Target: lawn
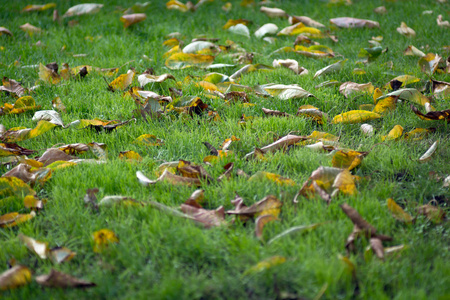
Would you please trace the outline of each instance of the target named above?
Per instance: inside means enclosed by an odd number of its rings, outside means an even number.
[[[308,16],[326,27],[301,29],[311,39],[294,47],[297,35],[276,35],[290,25],[288,17],[272,17],[261,11],[260,1],[242,7],[242,1],[206,1],[193,12],[166,8],[166,1],[153,1],[138,12],[146,14],[146,19],[125,28],[120,18],[136,1],[99,1],[105,5],[97,13],[63,17],[67,10],[81,1],[55,1],[56,7],[41,11],[21,12],[31,1],[3,1],[0,5],[0,24],[12,33],[0,35],[0,76],[19,81],[40,108],[27,106],[21,114],[11,110],[19,95],[0,91],[2,140],[34,151],[26,156],[2,150],[8,146],[1,143],[2,175],[19,165],[30,171],[1,178],[0,216],[15,212],[34,217],[16,225],[0,217],[0,274],[13,265],[33,274],[22,284],[7,285],[5,276],[0,276],[0,299],[446,299],[450,298],[450,230],[445,214],[449,212],[450,123],[450,26],[438,26],[437,17],[450,21],[449,1],[361,1],[274,1],[264,6],[280,8],[292,16]],[[204,64],[181,69],[168,62],[177,55],[176,44],[188,45],[196,38],[216,38],[213,45],[196,55]],[[84,288],[43,287],[38,282],[53,269],[97,285]],[[49,149],[78,143],[85,150],[82,154],[72,148],[73,162],[42,163],[41,155]],[[146,84],[142,89],[173,98],[147,101],[138,94],[139,76],[149,69],[155,75],[171,74],[174,78]],[[32,118],[37,110],[57,110],[65,127],[40,121],[36,136],[16,133],[14,127],[35,128],[38,122]],[[379,22],[376,27],[342,28],[330,23],[331,18],[351,17]],[[249,37],[222,28],[229,20],[248,19]],[[299,75],[287,67],[273,67],[273,60],[292,59],[310,72]],[[349,91],[348,98],[339,91],[343,82],[368,83],[365,91]],[[269,22],[279,28],[265,40],[255,37],[254,32]],[[73,75],[64,80],[64,62],[71,68],[87,66],[87,76]],[[60,263],[51,258],[57,246],[77,254]],[[42,74],[53,61],[59,65],[57,79],[42,80]],[[27,237],[49,244],[43,253],[25,243]],[[100,244],[94,233],[106,228],[114,237]],[[396,31],[403,21],[415,31],[415,36],[405,36]],[[130,71],[136,73],[130,85],[115,79]],[[18,27],[28,22],[42,31],[27,33]],[[269,84],[298,85],[287,91],[271,89]],[[406,88],[411,89],[387,98],[380,107],[381,96]],[[316,72],[339,61],[338,67],[315,77]],[[254,66],[239,76],[228,77],[249,63]],[[355,227],[360,231],[354,242],[346,243]],[[372,125],[373,135],[362,132],[361,124]],[[420,159],[435,142],[437,146],[428,158]],[[263,108],[290,115],[277,116],[264,113]],[[204,68],[210,63],[232,65],[211,69]],[[69,160],[59,152],[50,161]],[[421,119],[411,105],[426,115],[426,109],[433,111]],[[412,44],[417,55],[403,53]],[[248,208],[232,204],[239,197]],[[291,142],[281,144],[280,139],[290,134]],[[64,107],[51,105],[58,96]],[[374,12],[379,5],[387,8],[385,13]],[[423,69],[420,62],[428,66],[442,58],[439,64]],[[318,87],[321,83],[333,80],[339,83]],[[53,9],[59,12],[59,20],[53,21]],[[172,47],[162,44],[174,36]],[[165,170],[161,164],[177,161]],[[276,237],[292,227],[298,230]],[[402,82],[401,75],[410,75],[408,82]],[[313,136],[314,131],[333,135]],[[225,213],[211,211],[223,206]],[[306,49],[315,43],[326,46]],[[205,76],[213,71],[223,75]],[[20,176],[29,186],[12,176]],[[298,97],[284,96],[293,91]],[[297,115],[298,109],[310,109]],[[119,202],[103,205],[106,200]],[[48,131],[38,129],[49,125]]]

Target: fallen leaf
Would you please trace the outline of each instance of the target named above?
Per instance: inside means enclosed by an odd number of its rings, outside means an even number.
[[[217,226],[221,226],[226,224],[225,219],[225,215],[223,206],[221,206],[215,210],[207,210],[201,207],[191,205],[191,204],[187,202],[181,205],[181,211],[187,215],[192,217],[196,222],[203,224],[205,228],[209,228]]]
[[[34,4],[25,6],[22,10],[22,12],[40,11],[42,11],[54,8],[56,7],[56,4],[54,3],[47,3],[49,4],[40,5],[36,5]]]
[[[316,72],[313,78],[314,78],[327,74],[339,72],[342,68],[347,60],[348,59],[345,59],[337,62],[326,67],[321,69]]]
[[[314,97],[314,95],[305,90],[298,85],[296,84],[285,85],[283,84],[269,84],[267,85],[261,86],[263,89],[271,95],[275,97],[277,97],[282,100],[286,100],[303,98],[308,97]]]
[[[142,161],[143,158],[137,152],[130,150],[126,151],[121,151],[119,154],[119,158],[121,159],[125,159],[131,161]]]
[[[428,204],[416,208],[419,215],[423,215],[427,217],[428,219],[434,223],[440,223],[444,220],[445,216],[446,215],[444,210],[443,210],[438,207]]]
[[[187,12],[190,8],[186,5],[176,0],[171,0],[166,3],[166,8],[172,10],[178,10],[182,12]]]
[[[100,11],[100,9],[104,6],[103,4],[87,3],[86,4],[82,4],[76,5],[68,9],[64,15],[63,14],[63,18],[67,17],[83,15],[84,14],[94,14]]]
[[[63,122],[59,113],[53,110],[42,110],[44,111],[39,111],[35,112],[34,117],[33,115],[32,121],[39,121],[44,120],[54,124],[58,126],[64,127],[64,126]]]
[[[247,26],[243,24],[239,23],[240,24],[237,24],[228,28],[228,31],[232,33],[244,36],[248,38],[250,38],[250,32]]]
[[[6,78],[8,77],[3,77],[2,82],[2,84],[4,85],[0,86],[0,91],[3,91],[17,95],[18,97],[22,97],[25,93],[26,90],[22,86],[20,83],[12,79]]]
[[[73,159],[74,159],[74,157],[61,150],[57,148],[48,148],[37,161],[42,162],[44,167],[45,167],[56,161],[69,161]]]
[[[22,180],[27,183],[34,184],[38,182],[42,183],[48,180],[51,176],[51,170],[46,168],[42,168],[32,169],[31,165],[25,163],[21,163],[9,171],[3,174],[2,177],[16,177]]]
[[[278,111],[276,110],[272,110],[264,108],[262,108],[262,111],[267,115],[275,116],[286,117],[291,117],[291,115],[287,113]]]
[[[134,70],[130,70],[132,69],[128,70],[126,74],[122,74],[119,76],[108,85],[108,88],[112,91],[121,90],[125,90],[131,84],[135,74]]]
[[[294,24],[301,22],[306,25],[309,26],[317,28],[322,28],[326,26],[306,16],[289,16],[289,23]]]
[[[275,142],[261,148],[261,150],[265,153],[272,152],[281,149],[286,149],[288,146],[296,144],[296,143],[307,139],[308,138],[304,136],[288,135],[281,138]],[[254,151],[245,155],[244,159],[248,159],[254,155]]]
[[[225,30],[229,29],[229,28],[238,24],[248,25],[250,22],[249,20],[243,19],[236,19],[238,20],[229,19],[225,25],[222,28]]]
[[[100,253],[110,246],[110,244],[119,242],[119,240],[114,232],[108,229],[102,229],[93,233],[94,246],[93,251],[97,253]]]
[[[380,27],[379,23],[374,21],[347,17],[340,17],[342,18],[338,18],[330,19],[330,23],[336,26],[343,28],[359,28],[363,27],[372,28],[378,28]]]
[[[249,181],[253,181],[258,180],[267,179],[278,184],[279,185],[288,185],[293,186],[296,184],[293,180],[286,177],[283,177],[277,174],[267,172],[263,171],[259,171],[252,175],[249,179]]]
[[[256,37],[260,39],[267,35],[275,35],[278,31],[278,26],[272,23],[267,23],[260,27],[254,34]]]
[[[33,36],[33,34],[38,34],[42,32],[42,29],[34,26],[29,23],[27,23],[18,27],[21,29],[29,35],[29,36]]]
[[[44,242],[38,241],[30,237],[26,236],[21,233],[19,233],[18,237],[25,246],[32,252],[38,256],[42,259],[44,259],[48,258],[48,254],[49,250],[48,247],[48,243]]]
[[[438,144],[439,144],[439,140],[436,140],[423,155],[419,158],[419,162],[425,162],[431,160],[433,154],[436,152]]]
[[[214,56],[208,55],[197,54],[179,53],[174,53],[170,57],[166,59],[165,64],[169,69],[183,69],[195,66],[200,67],[205,67],[210,66],[214,59]]]
[[[301,75],[306,75],[309,73],[308,70],[303,67],[300,67],[297,61],[292,59],[288,59],[284,60],[280,59],[279,60],[275,59],[272,64],[274,68],[279,67],[283,67],[287,68],[291,70],[296,74]]]
[[[328,115],[319,110],[318,108],[310,105],[301,105],[297,111],[296,116],[303,117],[305,117],[311,119],[319,124],[325,124],[323,123],[327,121]]]
[[[29,111],[38,109],[41,107],[38,105],[36,105],[35,100],[30,96],[23,96],[16,100],[16,102],[12,105],[8,103],[5,103],[3,107],[0,107],[0,117],[1,115],[10,114],[20,114]]]
[[[13,33],[12,35],[11,31],[4,27],[0,27],[0,36],[4,34],[11,36],[13,36]]]
[[[450,108],[449,110],[437,111],[431,111],[424,114],[418,110],[415,106],[411,104],[411,108],[413,112],[423,120],[428,120],[426,121],[435,120],[444,120],[448,122],[446,123],[450,123]]]
[[[388,198],[390,199],[387,199],[387,206],[391,213],[392,213],[393,217],[402,222],[410,224],[413,220],[412,216],[404,211],[392,198]]]
[[[3,272],[0,276],[0,290],[4,290],[13,289],[22,286],[26,285],[31,282],[32,273],[30,269],[25,266],[21,265],[15,265],[10,269]]]
[[[201,186],[202,182],[197,178],[183,177],[172,173],[167,169],[165,169],[160,177],[155,180],[151,180],[144,175],[141,171],[136,171],[136,175],[140,183],[145,186],[151,185],[155,184],[160,181],[167,182],[176,185]]]
[[[332,166],[338,168],[344,168],[349,170],[349,171],[360,165],[363,158],[369,154],[369,152],[362,152],[351,150],[346,151],[344,150],[338,150],[338,151],[334,153],[332,160]]]
[[[76,253],[65,247],[56,247],[49,250],[48,255],[49,259],[54,263],[58,264],[69,261],[76,255]]]
[[[10,197],[22,199],[23,197],[30,196],[34,197],[36,193],[31,187],[22,180],[16,177],[0,177],[0,203],[6,199],[10,198]]]
[[[58,288],[87,288],[96,286],[95,283],[76,278],[68,274],[52,269],[50,273],[46,275],[40,275],[36,277],[36,282],[40,285],[47,287]]]
[[[351,95],[355,93],[359,93],[359,92],[372,94],[374,91],[374,87],[371,82],[364,84],[360,84],[352,82],[344,82],[339,88],[339,92],[345,96],[347,98]]]
[[[66,113],[66,108],[62,101],[60,97],[57,97],[52,100],[52,104],[53,108],[57,109],[58,111]]]
[[[450,22],[448,21],[443,21],[443,18],[441,14],[439,15],[438,16],[436,20],[437,21],[437,25],[444,28],[447,27],[445,28],[450,28]]]
[[[36,214],[33,210],[30,214],[20,214],[16,212],[8,213],[4,215],[0,216],[0,227],[3,228],[8,228],[16,226],[33,218],[37,215]]]
[[[142,22],[143,21],[147,18],[146,14],[142,13],[137,13],[135,14],[126,14],[121,16],[120,20],[123,24],[124,28],[126,28],[136,23]]]
[[[424,53],[412,45],[411,45],[407,47],[403,53],[405,54],[403,55],[408,55],[421,57],[425,56],[425,53]]]
[[[375,99],[375,101],[377,101],[375,106],[372,112],[377,113],[381,115],[388,113],[394,110],[395,110],[398,99],[398,96],[390,96],[385,98],[378,101]],[[378,97],[379,98],[382,96]],[[374,97],[375,98],[375,94]]]
[[[169,79],[172,79],[176,81],[175,77],[172,75],[171,74],[155,75],[145,74],[145,73],[138,76],[138,81],[141,87],[143,87],[148,84],[151,83],[160,83],[165,81]]]
[[[427,55],[423,56],[419,59],[418,63],[422,71],[429,75],[430,76],[432,76],[437,69],[442,59],[442,57],[437,54],[429,53]]]
[[[288,35],[292,36],[301,34],[310,38],[322,38],[323,36],[322,32],[319,29],[312,27],[305,26],[302,22],[300,22],[293,25],[284,28],[280,31],[279,31],[277,35],[279,36]]]
[[[39,78],[44,81],[51,84],[56,84],[60,82],[61,81],[61,77],[57,72],[57,68],[55,72],[55,70],[43,65],[43,64],[40,63],[39,66]]]
[[[407,26],[405,22],[401,22],[401,25],[395,30],[401,34],[407,37],[415,37],[416,35],[415,31],[411,28]]]
[[[226,211],[227,214],[248,217],[252,218],[264,215],[273,215],[274,217],[278,217],[280,213],[283,203],[274,196],[270,195],[248,207],[243,204],[243,198],[239,197],[232,201],[232,204],[235,205],[235,209]]]
[[[278,17],[283,18],[288,16],[286,12],[284,10],[277,8],[272,8],[263,6],[260,8],[260,12],[264,13],[268,16],[272,18],[276,18]]]
[[[377,238],[371,238],[370,241],[370,245],[373,251],[376,255],[379,258],[383,260],[384,260],[384,248],[381,240]]]
[[[378,6],[380,7],[376,7],[374,10],[375,13],[380,14],[386,14],[387,12],[387,10],[385,6]]]
[[[348,124],[361,123],[367,121],[377,119],[382,117],[378,114],[373,112],[361,110],[351,110],[353,111],[346,112],[341,114],[334,117],[332,121],[333,124],[339,124],[337,123]]]

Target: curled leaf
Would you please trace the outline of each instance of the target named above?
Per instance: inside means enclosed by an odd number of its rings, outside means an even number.
[[[333,118],[332,123],[335,124],[341,123],[346,124],[350,124],[366,122],[367,121],[377,119],[382,117],[378,114],[373,112],[361,110],[351,110],[353,111],[346,112],[336,116]]]
[[[393,217],[402,222],[407,223],[412,223],[413,219],[411,215],[407,213],[391,198],[390,198],[388,199],[387,200],[387,206],[391,213],[392,213]]]
[[[142,13],[139,13],[135,14],[128,14],[121,16],[120,20],[123,24],[124,28],[126,28],[136,23],[144,21],[147,17],[146,14]]]
[[[4,290],[13,289],[21,286],[26,285],[31,281],[32,274],[30,269],[25,266],[21,265],[15,265],[10,269],[0,274],[0,290]]]
[[[36,282],[40,285],[47,287],[60,288],[87,288],[96,286],[95,283],[76,278],[68,274],[52,269],[50,273],[46,275],[41,275],[36,277]]]

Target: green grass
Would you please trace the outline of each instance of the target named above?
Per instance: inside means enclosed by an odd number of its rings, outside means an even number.
[[[306,15],[328,26],[330,18],[345,16],[376,20],[381,24],[379,29],[335,30],[339,43],[324,38],[317,41],[332,48],[340,57],[316,60],[291,53],[268,55],[276,49],[293,44],[295,37],[278,37],[274,44],[235,35],[221,29],[228,19],[246,18],[253,22],[249,27],[252,34],[261,25],[272,22],[281,29],[289,25],[286,19],[270,19],[256,7],[242,8],[236,0],[230,13],[220,10],[225,1],[216,0],[201,7],[194,13],[166,10],[164,1],[153,1],[146,12],[148,19],[123,30],[117,6],[130,7],[135,1],[122,1],[104,1],[105,5],[98,14],[63,19],[61,25],[52,22],[52,10],[36,13],[19,13],[29,3],[24,1],[4,1],[0,6],[0,25],[13,31],[14,37],[0,36],[0,75],[22,82],[25,87],[31,87],[39,80],[37,70],[23,66],[56,61],[59,65],[66,62],[72,67],[85,64],[103,68],[117,67],[132,61],[118,71],[122,75],[132,65],[139,74],[152,66],[157,74],[172,73],[181,82],[186,75],[201,76],[208,72],[200,69],[168,70],[164,65],[162,44],[167,34],[179,30],[185,43],[200,35],[219,38],[222,45],[229,38],[250,52],[256,52],[254,63],[271,65],[274,58],[293,58],[311,72],[306,76],[298,76],[286,69],[245,74],[239,83],[250,86],[267,83],[298,84],[317,98],[282,101],[277,98],[263,98],[251,93],[249,98],[256,106],[227,105],[221,100],[206,98],[202,90],[192,85],[182,87],[185,95],[199,96],[221,116],[221,122],[208,122],[205,117],[177,118],[146,123],[141,119],[108,134],[85,130],[57,128],[38,137],[19,143],[22,147],[39,150],[39,155],[56,143],[107,143],[108,159],[106,164],[83,164],[55,172],[45,185],[35,187],[38,195],[49,200],[43,210],[31,221],[10,229],[0,228],[0,272],[6,270],[7,261],[12,258],[33,270],[35,275],[46,274],[53,268],[96,283],[97,287],[85,290],[44,289],[34,282],[14,290],[1,292],[1,299],[275,299],[285,292],[312,300],[324,285],[329,285],[321,299],[352,299],[355,285],[339,254],[345,255],[345,241],[354,226],[338,206],[346,201],[382,233],[394,237],[385,246],[408,245],[399,255],[390,256],[383,262],[374,257],[366,261],[362,255],[369,241],[363,237],[357,244],[358,252],[349,258],[355,265],[360,290],[357,299],[447,299],[450,295],[449,223],[433,224],[421,215],[412,226],[395,221],[387,208],[386,199],[392,197],[415,216],[415,207],[441,198],[440,207],[448,212],[449,190],[442,187],[442,181],[429,180],[429,172],[434,171],[440,176],[450,176],[449,128],[446,124],[422,121],[410,110],[408,102],[398,105],[396,110],[382,119],[370,122],[376,129],[374,137],[364,137],[359,130],[360,125],[316,125],[305,119],[265,117],[261,108],[270,108],[294,114],[300,105],[309,104],[317,106],[331,117],[373,101],[370,95],[346,99],[334,88],[314,89],[316,85],[329,79],[362,83],[370,82],[380,88],[397,75],[410,74],[423,80],[414,86],[421,88],[428,79],[417,64],[418,57],[403,56],[403,49],[412,44],[426,53],[437,53],[445,58],[450,54],[443,49],[450,40],[450,30],[436,26],[436,16],[440,14],[449,21],[450,6],[436,1],[355,1],[351,6],[328,6],[325,1],[274,1],[276,6],[294,15]],[[149,187],[140,186],[135,174],[139,169],[152,178],[160,162],[184,159],[200,165],[209,152],[201,142],[207,141],[216,147],[233,134],[241,140],[230,148],[236,155],[205,169],[215,178],[221,174],[223,165],[230,161],[250,175],[260,171],[276,173],[294,180],[297,186],[280,186],[270,181],[249,181],[234,174],[228,181],[201,186],[205,191],[205,208],[214,209],[221,205],[230,210],[236,191],[248,206],[271,193],[283,201],[281,221],[266,224],[263,237],[266,241],[290,227],[328,222],[308,234],[288,236],[267,246],[254,236],[254,222],[209,229],[204,229],[187,220],[171,216],[148,205],[140,208],[115,207],[94,212],[84,206],[83,198],[88,188],[99,187],[98,200],[107,195],[125,195],[144,202],[151,200],[178,208],[196,188],[159,183]],[[331,166],[331,157],[300,147],[267,155],[264,162],[242,160],[246,153],[273,142],[274,134],[281,137],[290,132],[308,136],[314,129],[340,136],[342,147],[371,152],[353,174],[366,178],[357,185],[357,196],[338,195],[328,207],[322,200],[301,198],[297,206],[291,201],[304,182],[319,166]],[[78,119],[126,120],[133,117],[134,102],[108,90],[101,75],[92,72],[83,81],[63,81],[57,85],[40,84],[33,97],[43,109],[52,109],[51,100],[59,95],[68,112],[61,114],[65,124]],[[29,252],[17,237],[20,232],[53,246],[65,246],[78,253],[72,261],[57,266]],[[396,141],[372,147],[398,123],[406,129],[437,127],[437,131],[421,141]],[[369,46],[368,40],[379,35],[384,37],[382,45],[390,49],[369,65],[357,64],[359,49]],[[114,230],[121,242],[100,254],[93,252],[92,233],[103,228]],[[288,262],[253,275],[242,275],[246,270],[260,261],[276,255],[285,256]],[[1,122],[7,129],[18,126],[35,127],[30,113],[2,116]],[[314,72],[342,58],[349,59],[340,73],[313,79]],[[133,144],[134,139],[143,134],[153,134],[166,142],[162,147],[149,147]],[[119,151],[134,150],[144,158],[139,164],[118,159]],[[436,139],[441,142],[431,161],[421,164],[418,159]],[[417,32],[416,38],[405,38],[395,31],[403,20]],[[0,205],[0,215],[14,211],[27,212],[21,201]],[[27,22],[44,30],[43,34],[27,37],[18,27]],[[144,88],[166,95],[173,82]],[[61,15],[78,1],[55,1]],[[450,109],[449,97],[433,104],[437,110]],[[255,118],[244,126],[237,124],[242,113]],[[389,13],[377,16],[372,9],[384,4]],[[214,63],[233,63],[231,58],[219,54]],[[449,74],[434,74],[435,80],[450,81]],[[13,97],[0,94],[1,103],[14,103]],[[364,68],[366,75],[353,75],[353,68]],[[242,66],[218,71],[230,75]],[[68,20],[78,19],[79,25],[68,27]],[[391,60],[395,67],[391,70],[384,66]],[[433,15],[422,15],[423,10],[433,10]],[[39,40],[45,47],[32,46]],[[102,36],[90,43],[87,38]],[[83,52],[87,57],[72,57]],[[81,157],[94,158],[91,153]]]

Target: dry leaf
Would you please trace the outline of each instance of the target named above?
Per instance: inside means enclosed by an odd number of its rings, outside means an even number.
[[[294,72],[295,74],[302,75],[306,75],[309,73],[308,70],[303,67],[299,67],[299,65],[297,61],[292,59],[284,59],[286,60],[278,59],[280,60],[275,59],[272,64],[274,68],[279,67],[284,67],[288,68]]]
[[[0,216],[0,227],[3,228],[7,228],[16,226],[33,218],[37,215],[36,214],[33,210],[30,214],[20,214],[16,212],[8,213],[4,215]]]
[[[310,38],[323,38],[323,34],[322,33],[319,29],[312,27],[305,26],[302,22],[300,22],[282,29],[277,35],[279,36],[286,35],[291,35],[289,36],[296,35],[301,35],[299,34],[306,36]]]
[[[138,76],[138,81],[141,87],[143,87],[149,83],[160,83],[165,81],[169,79],[172,79],[176,81],[175,77],[174,76],[170,74],[156,75],[152,75],[144,73]]]
[[[289,23],[291,24],[295,24],[301,22],[306,25],[309,26],[317,28],[322,28],[326,26],[306,16],[289,16]]]
[[[279,149],[286,149],[288,146],[296,144],[296,143],[307,139],[308,138],[304,136],[288,135],[286,136],[281,138],[275,142],[261,148],[261,150],[265,153],[271,152],[275,151]],[[248,159],[254,155],[254,151],[245,155],[244,159]]]
[[[383,260],[384,260],[384,248],[381,240],[377,238],[371,238],[370,241],[370,245],[373,251],[376,255],[379,258]]]
[[[136,171],[136,175],[140,183],[145,186],[156,184],[157,182],[162,181],[170,183],[176,185],[200,186],[202,183],[198,178],[194,178],[186,177],[179,176],[172,173],[167,169],[165,169],[161,176],[155,180],[151,180],[144,175],[141,171]]]
[[[25,93],[26,89],[22,87],[20,83],[12,79],[6,78],[8,77],[3,77],[2,82],[2,84],[4,85],[0,86],[0,91],[3,91],[17,95],[18,97],[22,97]]]
[[[339,92],[345,96],[345,98],[347,98],[351,95],[355,93],[363,92],[364,93],[368,93],[372,94],[374,91],[374,87],[371,82],[364,84],[360,84],[352,82],[344,82],[339,88]]]
[[[30,269],[25,266],[19,265],[15,265],[10,269],[3,272],[0,276],[0,290],[5,291],[3,290],[13,289],[21,286],[26,285],[31,281],[32,274]]]
[[[392,213],[393,217],[402,222],[410,224],[413,220],[412,216],[404,211],[392,198],[388,198],[390,199],[387,199],[387,206],[391,213]]]
[[[431,160],[433,154],[436,152],[438,144],[439,144],[439,140],[436,140],[425,153],[419,158],[419,162],[425,162]]]
[[[42,11],[54,8],[56,7],[56,3],[47,3],[49,4],[39,5],[33,5],[35,4],[25,6],[22,10],[22,12],[40,11]]]
[[[387,10],[385,6],[380,6],[374,9],[375,14],[376,13],[379,14],[383,14],[387,13]]]
[[[401,22],[400,28],[399,26],[396,31],[403,35],[407,37],[415,37],[416,35],[415,31],[411,28],[407,26],[405,22]]]
[[[61,81],[61,77],[57,72],[57,67],[55,72],[55,69],[48,68],[48,64],[47,67],[40,63],[39,66],[39,78],[44,81],[51,84],[56,84],[60,82]]]
[[[47,166],[56,161],[68,161],[74,159],[74,157],[59,149],[55,148],[51,148],[46,150],[43,154],[38,160],[38,161],[43,163],[45,168],[45,166]]]
[[[251,181],[267,179],[276,183],[279,185],[287,185],[294,186],[295,182],[287,177],[283,177],[277,174],[267,172],[263,171],[258,171],[248,179]],[[264,152],[260,153],[264,155]],[[259,150],[261,149],[255,149],[257,150],[255,151]]]
[[[221,206],[215,210],[207,210],[198,205],[192,205],[192,202],[187,202],[181,205],[181,211],[187,215],[193,218],[193,220],[204,225],[206,229],[217,226],[221,226],[226,224],[225,219],[225,215],[223,206]]]
[[[33,115],[32,121],[39,121],[44,120],[54,124],[58,126],[60,126],[64,127],[64,126],[63,122],[59,113],[53,110],[42,110],[44,111],[39,111],[35,112],[34,117]]]
[[[403,55],[409,55],[421,57],[425,56],[425,53],[424,53],[412,45],[411,45],[407,47],[403,53],[405,54]]]
[[[380,27],[379,23],[374,21],[347,17],[340,17],[342,18],[338,18],[330,19],[330,23],[339,27],[344,28],[359,28],[363,27],[372,28],[378,28]]]
[[[332,166],[338,168],[345,168],[349,170],[349,171],[360,165],[363,158],[369,154],[369,152],[362,152],[351,150],[346,151],[344,150],[338,150],[338,151],[334,153],[332,160]]]
[[[69,249],[64,247],[56,247],[51,249],[48,253],[48,256],[53,263],[55,263],[60,264],[60,263],[69,261],[77,254]]]
[[[1,115],[10,114],[20,114],[31,110],[35,110],[40,108],[40,106],[36,104],[34,99],[30,96],[23,96],[16,100],[16,102],[12,105],[8,103],[5,103],[3,107],[0,107],[0,117]]]
[[[139,13],[135,14],[128,14],[121,16],[120,20],[123,24],[124,28],[126,28],[136,23],[143,21],[147,18],[146,14],[142,13]]]
[[[303,117],[311,119],[319,124],[323,124],[327,121],[328,117],[329,116],[318,109],[319,108],[309,105],[304,105],[300,106],[296,114],[296,116]]]
[[[286,100],[303,98],[308,97],[314,97],[314,95],[305,90],[298,85],[296,84],[285,85],[283,84],[267,84],[267,85],[260,86],[272,96],[277,97],[282,100]]]
[[[267,35],[275,35],[278,31],[278,26],[272,23],[267,23],[260,27],[254,34],[256,37],[260,39]]]
[[[361,110],[351,110],[353,111],[346,112],[341,114],[334,117],[332,121],[333,124],[339,124],[337,123],[348,124],[361,123],[367,121],[377,119],[382,117],[378,114],[373,112]]]
[[[51,170],[46,168],[38,168],[32,170],[32,166],[25,163],[21,163],[9,171],[3,174],[2,177],[16,177],[22,180],[27,183],[34,184],[37,182],[44,182],[48,180],[51,176]]]
[[[268,16],[272,18],[274,18],[278,17],[283,18],[288,16],[286,12],[284,10],[277,8],[271,8],[263,6],[260,8],[260,12],[262,12],[266,14]]]
[[[426,113],[428,114],[424,114],[417,109],[416,107],[411,104],[411,106],[410,106],[413,112],[423,120],[428,120],[426,121],[435,120],[444,120],[448,122],[446,123],[450,123],[450,108],[449,110],[439,111],[431,111]]]
[[[100,9],[104,6],[103,4],[87,3],[86,4],[82,4],[76,5],[68,9],[64,15],[63,14],[63,18],[67,17],[83,15],[84,14],[94,14],[100,11]]]
[[[227,214],[237,215],[238,216],[251,217],[251,218],[260,216],[265,215],[273,215],[274,217],[278,217],[280,213],[283,203],[274,196],[270,195],[248,207],[243,204],[243,199],[239,197],[232,201],[232,204],[235,205],[235,209],[226,211]]]
[[[18,27],[23,30],[25,32],[30,36],[31,36],[36,33],[37,34],[41,33],[42,31],[42,29],[34,26],[28,23],[25,24]]]
[[[250,22],[249,20],[243,19],[236,19],[238,20],[229,19],[225,25],[222,28],[225,30],[229,29],[229,28],[238,24],[248,25]]]
[[[136,71],[129,69],[126,74],[122,74],[119,76],[108,85],[108,89],[112,90],[113,91],[119,90],[123,90],[127,89],[132,82]]]
[[[423,56],[419,59],[418,63],[421,68],[421,70],[430,76],[434,74],[434,73],[437,69],[442,59],[438,54],[428,53],[427,55]]]
[[[108,248],[110,244],[119,242],[119,240],[114,232],[108,229],[102,229],[93,233],[94,245],[94,249],[93,247],[94,252],[99,253]]]
[[[443,21],[443,18],[441,14],[439,15],[438,16],[436,20],[437,21],[437,25],[444,28],[447,27],[445,28],[450,28],[450,22],[448,21]]]
[[[239,23],[240,24],[237,24],[228,28],[228,32],[229,31],[232,33],[240,35],[245,36],[248,38],[250,38],[250,32],[247,26],[243,24]]]
[[[429,220],[435,223],[441,223],[445,217],[445,211],[441,209],[438,207],[428,204],[427,204],[417,208],[417,210],[418,214],[426,216]]]
[[[95,283],[76,278],[68,274],[52,269],[48,275],[40,275],[36,277],[36,282],[41,285],[46,287],[59,288],[87,288],[96,286]]]
[[[26,236],[21,233],[19,233],[18,237],[21,241],[29,250],[37,255],[42,259],[44,259],[48,258],[48,251],[49,251],[48,247],[48,243],[44,242],[38,241],[30,237]]]
[[[403,133],[403,127],[399,125],[395,125],[390,131],[387,136],[383,136],[382,139],[384,141],[397,140],[402,137]]]
[[[214,59],[214,56],[208,55],[195,54],[179,53],[175,53],[170,56],[165,62],[166,67],[170,69],[183,69],[195,66],[200,67],[205,67],[210,66]]]
[[[8,29],[4,27],[0,27],[0,36],[3,34],[10,35],[8,36],[13,36],[13,34]]]
[[[171,0],[166,3],[166,8],[172,10],[172,9],[181,11],[182,12],[187,12],[190,8],[186,5],[176,0]]]

